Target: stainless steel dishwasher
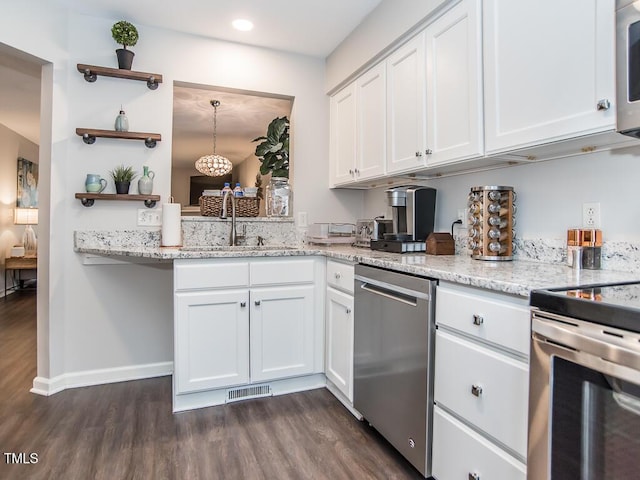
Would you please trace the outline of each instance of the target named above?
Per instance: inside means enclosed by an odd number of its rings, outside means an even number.
[[[362,265],[355,265],[354,406],[377,431],[381,434],[426,477],[431,474],[431,434],[433,402],[434,314],[433,303],[436,281]]]

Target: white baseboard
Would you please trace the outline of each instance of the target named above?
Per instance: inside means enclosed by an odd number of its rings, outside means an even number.
[[[33,387],[31,393],[48,396],[70,388],[74,388],[142,379],[151,378],[173,374],[173,362],[161,362],[150,364],[122,367],[107,369],[93,370],[69,373],[50,378],[42,377],[36,377],[33,381]]]

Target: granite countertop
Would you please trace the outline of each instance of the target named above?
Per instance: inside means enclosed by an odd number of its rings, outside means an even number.
[[[434,256],[422,253],[410,254],[397,254],[347,246],[319,246],[311,245],[299,248],[277,246],[255,247],[248,246],[232,247],[178,247],[76,246],[75,252],[107,256],[136,257],[170,261],[177,259],[190,259],[244,257],[312,256],[319,255],[339,260],[370,265],[511,294],[527,298],[532,289],[630,281],[640,281],[640,274],[603,270],[574,270],[565,265],[518,260],[500,262],[475,260],[466,255]]]

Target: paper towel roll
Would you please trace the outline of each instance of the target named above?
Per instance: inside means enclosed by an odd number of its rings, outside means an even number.
[[[164,203],[162,210],[161,246],[182,246],[181,216],[181,203]]]

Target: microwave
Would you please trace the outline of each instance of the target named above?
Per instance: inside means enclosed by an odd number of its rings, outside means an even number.
[[[617,85],[617,128],[619,132],[640,139],[640,0],[616,0],[616,63]]]

